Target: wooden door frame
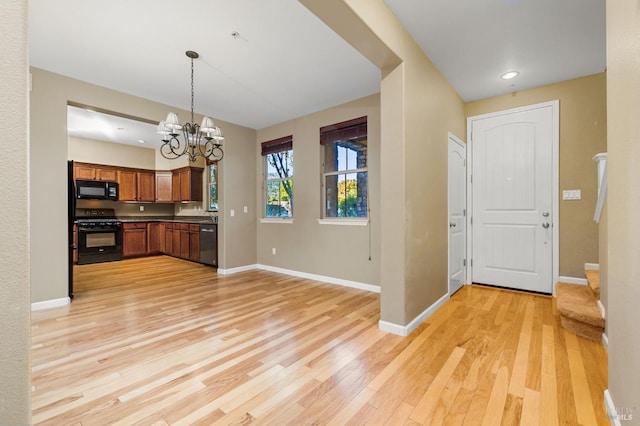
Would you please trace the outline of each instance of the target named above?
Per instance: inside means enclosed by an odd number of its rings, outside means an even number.
[[[472,226],[473,200],[473,189],[472,176],[474,167],[472,146],[473,142],[472,135],[474,122],[485,119],[547,107],[552,107],[552,213],[553,227],[552,238],[552,294],[555,294],[556,283],[559,279],[559,229],[560,225],[559,218],[559,99],[490,113],[467,117],[467,142],[466,146],[467,152],[467,219],[466,237],[467,245],[467,281],[473,282],[473,269],[472,265],[473,253],[473,231]]]
[[[450,286],[451,282],[451,245],[449,224],[451,213],[449,208],[450,206],[450,191],[451,187],[448,181],[447,190],[447,233],[448,237],[447,274],[447,280],[448,296],[452,295]],[[449,169],[449,142],[452,141],[460,145],[465,151],[465,162],[468,162],[467,154],[468,156],[468,149],[463,141],[451,132],[448,132],[447,144],[448,158],[447,166]],[[468,231],[468,224],[465,219],[464,242],[464,258],[468,259],[468,252],[467,241],[469,236]],[[468,261],[467,262],[467,266],[464,270],[463,285],[470,283],[468,272]],[[465,186],[465,194],[466,198],[464,207],[467,212],[467,220],[469,215],[468,204],[468,189],[466,184]],[[465,165],[465,172],[468,176],[468,168],[467,163]],[[449,170],[446,171],[449,175]]]

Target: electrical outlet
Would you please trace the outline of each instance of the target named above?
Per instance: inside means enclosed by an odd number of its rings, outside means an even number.
[[[236,210],[232,209],[230,211],[230,216],[233,217],[235,216],[235,211]]]
[[[145,206],[141,205],[140,204],[139,209],[142,213],[144,211],[144,207]]]
[[[244,206],[244,213],[248,213],[248,207],[246,206]]]
[[[276,255],[276,248],[274,248],[276,247],[272,248],[272,255]]]

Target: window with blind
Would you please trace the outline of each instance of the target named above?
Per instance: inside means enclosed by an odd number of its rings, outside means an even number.
[[[320,142],[324,155],[322,184],[323,190],[324,218],[368,218],[368,182],[367,159],[367,116],[320,128]]]
[[[264,197],[264,218],[293,218],[293,212],[293,143],[292,136],[277,139],[261,143],[261,153],[264,158],[264,183],[263,187]]]

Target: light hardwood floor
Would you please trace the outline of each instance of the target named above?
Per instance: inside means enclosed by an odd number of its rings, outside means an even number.
[[[32,313],[32,349],[33,423],[59,425],[162,424],[325,424],[408,425],[425,424],[582,425],[608,424],[602,400],[607,381],[607,357],[602,345],[571,334],[561,329],[553,298],[474,286],[464,287],[406,339],[379,331],[379,295],[259,270],[220,277],[210,268],[166,256],[76,267],[76,298],[69,307]]]

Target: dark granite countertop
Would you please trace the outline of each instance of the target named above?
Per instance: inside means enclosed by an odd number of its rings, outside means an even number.
[[[124,223],[145,222],[163,222],[186,223],[192,223],[205,224],[218,223],[213,217],[207,216],[118,216],[119,220]]]

